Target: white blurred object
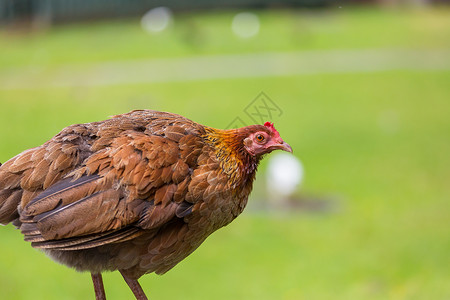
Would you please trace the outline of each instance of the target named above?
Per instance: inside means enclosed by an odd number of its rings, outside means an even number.
[[[234,16],[232,23],[232,31],[238,36],[242,38],[249,38],[254,36],[259,33],[260,26],[260,22],[258,17],[255,13],[244,12],[243,13],[239,13]]]
[[[298,158],[291,154],[285,153],[278,153],[270,157],[266,174],[267,186],[266,185],[270,198],[270,202],[275,205],[281,205],[288,200],[288,199],[296,190],[303,181],[304,173],[304,169],[302,164]]]
[[[162,31],[168,27],[172,21],[173,17],[172,11],[166,7],[158,7],[148,11],[141,19],[141,25],[147,32],[151,32],[153,33]]]

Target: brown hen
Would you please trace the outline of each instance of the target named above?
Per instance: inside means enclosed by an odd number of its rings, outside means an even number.
[[[105,121],[69,126],[43,145],[23,152],[0,166],[0,224],[5,225],[11,222],[18,227],[34,248],[41,249],[54,260],[77,270],[91,272],[97,299],[106,299],[100,272],[119,270],[137,299],[147,299],[137,279],[147,273],[165,273],[190,254],[214,231],[228,224],[242,212],[247,202],[258,164],[263,155],[277,149],[293,152],[291,147],[283,141],[271,123],[228,130],[219,130],[201,125],[176,114],[146,110],[116,116]]]

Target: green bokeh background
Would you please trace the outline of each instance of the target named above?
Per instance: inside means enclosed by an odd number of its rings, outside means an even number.
[[[0,79],[6,79],[13,72],[35,70],[44,84],[31,87],[24,77],[23,88],[0,86],[0,161],[4,162],[21,151],[41,144],[70,124],[95,121],[132,110],[146,108],[178,113],[203,124],[223,129],[236,116],[245,116],[244,107],[263,90],[283,111],[282,116],[273,119],[284,140],[289,142],[305,166],[305,180],[296,195],[332,199],[334,209],[320,212],[259,210],[252,206],[230,225],[213,234],[198,250],[164,276],[146,275],[140,281],[150,299],[450,299],[450,69],[409,69],[250,78],[237,78],[158,83],[121,83],[105,86],[57,87],[45,84],[46,76],[67,65],[88,65],[102,62],[212,55],[275,52],[382,49],[439,50],[450,52],[450,9],[446,7],[418,9],[390,9],[345,7],[325,10],[275,10],[255,11],[262,23],[259,36],[242,41],[231,33],[230,24],[236,11],[183,13],[175,14],[175,22],[169,29],[157,35],[150,35],[141,29],[138,19],[66,25],[35,32],[0,30]],[[23,241],[20,233],[10,225],[0,228],[0,299],[93,299],[93,291],[89,274],[81,274],[55,263]],[[117,272],[104,275],[108,299],[132,299],[132,294]],[[263,196],[265,161],[261,166],[254,195],[250,201],[257,204]]]

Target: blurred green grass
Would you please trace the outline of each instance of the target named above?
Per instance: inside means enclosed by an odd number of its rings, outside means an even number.
[[[248,210],[229,226],[213,234],[197,251],[164,276],[147,275],[140,280],[151,299],[450,299],[450,228],[449,223],[450,133],[450,71],[399,71],[329,74],[145,84],[119,84],[110,86],[21,89],[0,90],[0,162],[5,161],[19,152],[43,143],[67,125],[98,120],[133,109],[148,108],[179,113],[203,124],[223,128],[236,116],[245,116],[242,109],[263,90],[285,112],[273,122],[306,166],[306,176],[301,193],[322,196],[337,196],[339,209],[332,213],[267,213]],[[229,27],[233,12],[182,14],[170,30],[160,35],[150,36],[141,30],[137,20],[60,26],[43,33],[32,34],[0,32],[0,70],[39,66],[50,69],[58,65],[117,60],[215,54],[332,49],[407,48],[450,49],[450,10],[441,8],[432,10],[389,11],[374,9],[350,9],[310,12],[265,11],[259,13],[262,24],[260,36],[243,42],[231,35]],[[80,274],[54,263],[22,240],[22,236],[10,226],[0,228],[0,289],[3,299],[93,299],[93,290],[88,274]],[[131,299],[132,295],[118,274],[105,274],[105,285],[109,299]],[[265,167],[263,163],[258,178],[260,182]]]
[[[408,47],[421,49],[450,47],[450,23],[448,19],[449,7],[431,10],[384,10],[373,8],[348,8],[329,10],[258,11],[258,16],[261,22],[260,34],[249,40],[242,40],[233,34],[229,27],[235,12],[193,13],[175,14],[174,24],[161,34],[149,35],[140,27],[139,20],[90,23],[75,25],[65,25],[51,29],[50,35],[46,32],[23,33],[0,31],[1,54],[0,59],[0,68],[34,65],[54,66],[62,64],[162,57],[175,57],[191,55],[249,53],[260,52],[302,50],[353,49],[395,47]]]

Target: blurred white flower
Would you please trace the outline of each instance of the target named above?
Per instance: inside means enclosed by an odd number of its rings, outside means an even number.
[[[291,154],[285,153],[278,153],[269,158],[267,174],[267,188],[272,199],[279,199],[276,201],[282,201],[284,197],[285,199],[292,195],[301,183],[304,175],[304,170],[302,164],[298,158]]]
[[[245,38],[249,38],[254,36],[259,33],[260,26],[260,22],[258,17],[255,13],[244,12],[243,13],[239,13],[234,16],[232,23],[232,30],[238,37]]]
[[[145,31],[152,33],[160,32],[166,29],[172,22],[173,16],[172,12],[169,8],[165,7],[158,7],[148,11],[141,19],[141,25]]]

